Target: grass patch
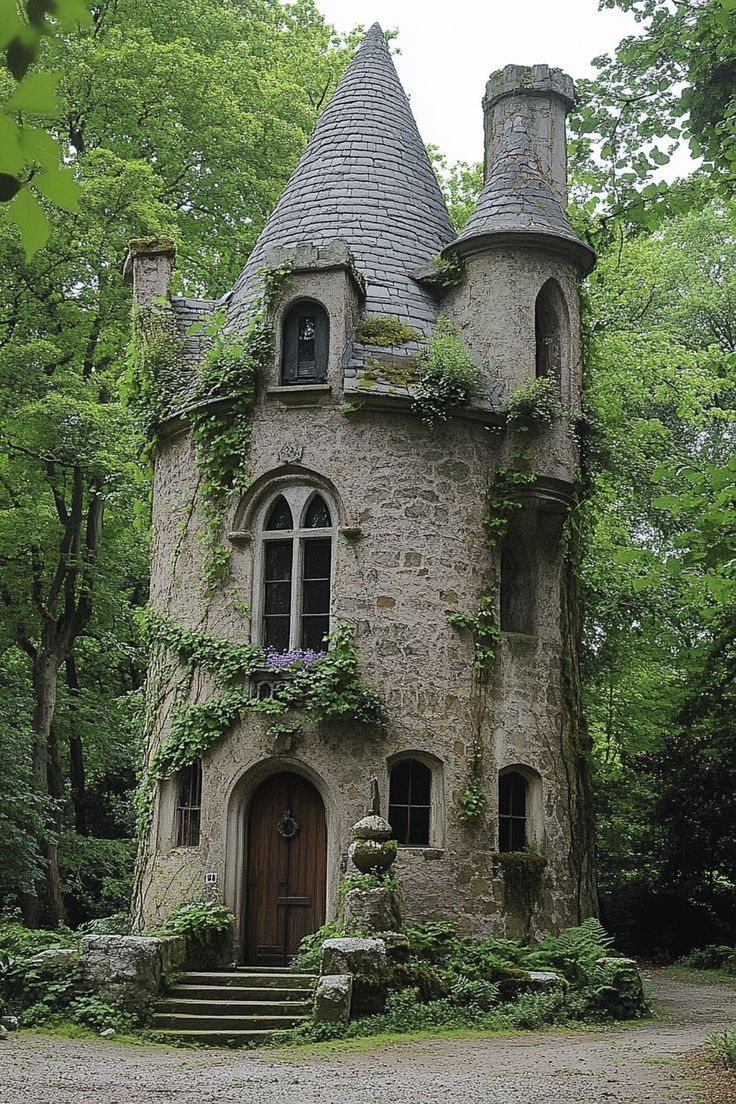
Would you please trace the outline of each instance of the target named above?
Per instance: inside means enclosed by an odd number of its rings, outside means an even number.
[[[703,969],[681,964],[674,964],[661,969],[666,975],[681,980],[707,984],[726,983],[732,986],[736,986],[736,976],[724,969]]]
[[[139,1034],[127,1034],[123,1033],[102,1037],[94,1031],[81,1025],[68,1020],[60,1020],[55,1022],[49,1022],[37,1027],[21,1028],[13,1034],[23,1038],[32,1038],[41,1039],[51,1037],[96,1043],[101,1045],[108,1044],[115,1046],[123,1045],[152,1047],[164,1050],[169,1050],[173,1049],[170,1044],[159,1042],[150,1037],[143,1031]]]

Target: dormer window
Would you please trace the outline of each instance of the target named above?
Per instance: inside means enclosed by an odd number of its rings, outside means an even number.
[[[329,318],[324,308],[314,300],[300,300],[286,314],[283,326],[281,385],[306,385],[324,383],[327,377],[327,366],[329,346]]]

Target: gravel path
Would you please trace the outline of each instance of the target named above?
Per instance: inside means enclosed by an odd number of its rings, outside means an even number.
[[[106,1044],[103,1040],[79,1042],[20,1032],[0,1047],[0,1103],[5,1104],[240,1104],[449,1104],[691,1104],[701,1099],[678,1059],[715,1031],[736,1023],[736,986],[680,979],[655,970],[650,978],[655,998],[665,1006],[665,1018],[655,1025],[590,1032],[564,1032],[503,1038],[448,1039],[417,1043],[400,1043],[372,1051],[346,1051],[316,1056],[297,1051],[268,1052],[192,1051]]]

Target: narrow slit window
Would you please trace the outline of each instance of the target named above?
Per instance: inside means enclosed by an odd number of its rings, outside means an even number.
[[[268,541],[265,545],[263,644],[280,652],[289,651],[290,642],[293,550],[293,542],[289,540]]]
[[[393,767],[390,774],[389,801],[389,820],[396,839],[401,846],[428,846],[430,839],[431,798],[432,774],[430,768],[416,760],[404,760]]]
[[[527,821],[528,783],[526,778],[517,771],[509,771],[499,776],[499,852],[523,851],[527,845]]]
[[[535,632],[537,577],[533,556],[530,552],[527,534],[512,524],[502,543],[500,553],[500,625],[503,632],[531,635]]]
[[[301,647],[305,649],[323,650],[325,646],[325,638],[329,631],[330,587],[331,573],[331,539],[305,539],[304,546],[302,592],[302,636]]]
[[[202,776],[201,760],[195,758],[194,762],[183,768],[178,775],[177,823],[176,832],[176,847],[197,847],[200,841]]]
[[[538,294],[535,306],[536,378],[551,378],[561,381],[563,366],[563,356],[568,332],[567,309],[562,292],[555,280],[548,280]]]

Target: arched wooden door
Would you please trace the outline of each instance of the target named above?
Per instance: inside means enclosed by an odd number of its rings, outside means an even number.
[[[291,956],[295,954],[304,935],[313,933],[324,923],[326,898],[326,821],[323,800],[314,785],[299,775],[283,772],[269,778],[256,790],[251,803],[248,821],[247,864],[245,887],[245,922],[244,961],[248,964],[271,966],[287,965]]]

